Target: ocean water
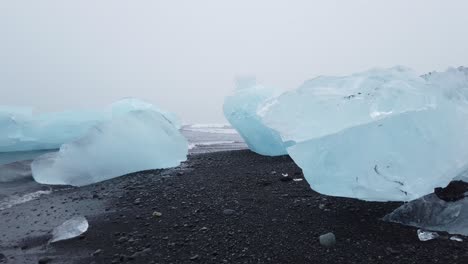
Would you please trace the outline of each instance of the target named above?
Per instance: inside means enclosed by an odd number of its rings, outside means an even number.
[[[0,211],[13,207],[16,205],[37,199],[43,195],[49,194],[55,190],[63,189],[61,187],[44,185],[36,183],[33,179],[31,174],[30,165],[33,159],[38,156],[55,150],[48,150],[46,151],[36,151],[8,153],[0,153]],[[193,125],[184,125],[180,131],[186,137],[189,142],[189,155],[222,151],[245,149],[248,148],[240,136],[231,126],[223,124],[197,124]],[[67,186],[62,187],[67,189]]]
[[[181,132],[189,140],[189,155],[192,154],[205,153],[223,151],[245,149],[248,147],[244,142],[241,137],[231,126],[223,124],[197,124],[195,125],[186,125],[181,128]]]

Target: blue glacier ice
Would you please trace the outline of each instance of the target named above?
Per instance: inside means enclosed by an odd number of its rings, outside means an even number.
[[[102,122],[111,120],[112,116],[123,114],[137,110],[152,110],[160,113],[170,122],[179,129],[181,127],[180,122],[174,114],[162,110],[151,104],[135,98],[125,98],[110,105],[107,109],[91,111],[89,110],[80,110],[46,113],[36,115],[32,114],[32,109],[27,108],[9,107],[0,107],[0,152],[20,152],[42,150],[59,149],[62,144],[73,141],[81,137],[88,132],[88,130]]]
[[[85,185],[136,171],[177,166],[182,161],[186,159],[188,148],[188,143],[178,130],[181,123],[174,114],[164,111],[149,103],[133,98],[125,98],[101,110],[91,111],[80,110],[38,114],[34,114],[31,108],[5,107],[0,107],[0,165],[2,169],[0,181],[11,181],[29,174],[22,166],[18,171],[18,161],[35,159],[31,165],[33,177],[40,183],[55,184]]]
[[[48,113],[33,115],[32,112],[20,111],[4,107],[0,109],[0,152],[13,152],[43,150],[58,149],[62,144],[76,139],[84,134],[89,129],[106,119],[106,113],[97,111],[71,111]]]
[[[263,105],[267,100],[274,97],[277,93],[274,89],[270,89],[256,84],[253,78],[238,79],[237,88],[232,95],[225,98],[224,107],[224,114],[226,118],[242,137],[251,150],[259,154],[271,156],[286,155],[287,151],[288,142],[284,143],[279,134],[275,131],[262,124],[261,120],[257,113],[259,107]]]
[[[83,186],[138,171],[172,167],[177,166],[186,159],[188,148],[188,143],[173,123],[169,121],[165,115],[152,109],[133,110],[116,113],[110,120],[104,121],[92,128],[80,138],[69,143],[63,144],[58,152],[45,154],[35,159],[31,165],[33,178],[38,182],[48,184]]]
[[[114,116],[116,115],[125,114],[131,111],[140,110],[149,110],[158,112],[162,115],[174,126],[178,129],[182,128],[182,123],[175,114],[161,109],[150,103],[141,100],[136,98],[128,97],[129,98],[124,98],[114,103],[110,106],[110,110]]]
[[[468,165],[468,121],[467,87],[466,75],[458,69],[454,69],[421,77],[412,70],[402,67],[396,67],[388,69],[376,69],[342,77],[320,77],[307,81],[299,88],[268,100],[259,107],[257,113],[264,125],[279,133],[283,142],[296,142],[286,150],[296,163],[303,169],[306,179],[314,190],[324,194],[377,201],[406,201],[416,199],[432,192],[435,187],[445,186]]]

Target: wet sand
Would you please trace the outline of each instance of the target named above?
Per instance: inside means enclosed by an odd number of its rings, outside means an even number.
[[[33,201],[0,211],[0,262],[15,263],[72,263],[304,263],[468,263],[468,242],[459,242],[442,239],[425,242],[418,241],[415,228],[384,222],[379,220],[402,203],[375,203],[321,195],[311,190],[299,169],[289,157],[264,157],[245,150],[234,151],[191,155],[186,163],[175,169],[148,171],[136,173],[86,187],[61,189]],[[90,226],[88,232],[75,239],[48,245],[49,231],[74,215],[83,215],[88,218]],[[336,236],[337,244],[329,249],[320,245],[318,236],[332,231]],[[283,177],[282,173],[287,173],[290,177]]]

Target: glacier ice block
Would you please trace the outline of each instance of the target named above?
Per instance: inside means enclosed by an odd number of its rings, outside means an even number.
[[[319,77],[306,82],[296,90],[287,92],[262,104],[257,112],[263,125],[277,132],[284,142],[295,142],[287,150],[292,159],[303,169],[305,177],[313,189],[323,194],[348,197],[376,201],[409,201],[431,193],[436,186],[445,186],[468,165],[468,80],[466,70],[454,69],[421,77],[411,70],[403,67],[396,67],[388,69],[377,69],[342,77]]]
[[[49,153],[35,159],[31,165],[33,178],[39,183],[50,184],[83,186],[138,171],[172,167],[179,165],[181,161],[185,161],[188,150],[188,143],[176,127],[161,113],[151,110],[136,110],[114,116],[111,120],[103,122],[89,130],[84,136],[72,142],[62,145],[57,153]]]

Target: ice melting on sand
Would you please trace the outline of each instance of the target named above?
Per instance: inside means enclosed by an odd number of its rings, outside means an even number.
[[[306,82],[296,90],[288,92],[261,104],[258,113],[263,126],[278,132],[284,142],[296,142],[288,149],[288,153],[303,170],[306,178],[314,190],[324,194],[378,201],[397,200],[406,201],[418,198],[432,192],[435,187],[447,185],[468,163],[468,79],[466,73],[453,69],[422,78],[411,70],[403,67],[397,67],[388,69],[377,69],[342,77],[319,77]],[[259,141],[258,148],[263,144],[268,145],[270,141]],[[233,123],[235,127],[240,125]]]
[[[468,197],[457,201],[447,202],[440,199],[434,194],[431,194],[403,205],[390,214],[384,217],[384,220],[394,222],[426,229],[426,230],[443,231],[453,234],[458,234],[468,236]]]
[[[0,165],[24,159],[34,159],[31,165],[32,175],[37,182],[47,184],[65,184],[81,186],[123,175],[132,172],[150,169],[166,168],[176,166],[185,159],[188,151],[188,143],[179,131],[180,121],[171,113],[162,110],[146,102],[132,98],[126,98],[115,103],[101,111],[72,111],[34,115],[29,108],[0,107]],[[8,171],[10,177],[0,175],[0,180],[14,180],[21,177],[24,173],[13,175]],[[59,152],[49,153],[39,156],[44,150],[59,149]],[[11,163],[2,167],[17,169]]]
[[[283,142],[280,136],[277,132],[262,124],[259,116],[257,112],[260,106],[268,100],[276,95],[274,90],[256,84],[253,78],[239,79],[237,83],[237,88],[233,95],[226,97],[224,104],[224,114],[226,118],[242,137],[251,150],[259,154],[273,156],[283,155],[287,154],[286,148],[288,144]]]
[[[82,216],[76,216],[66,221],[62,224],[54,229],[52,232],[52,238],[50,241],[50,243],[58,242],[59,241],[71,239],[79,236],[87,231],[89,226],[88,222],[86,218]]]
[[[115,114],[110,121],[103,122],[89,130],[84,136],[73,142],[62,145],[59,152],[46,154],[35,159],[31,165],[34,179],[39,183],[50,184],[63,184],[81,186],[105,180],[133,172],[151,169],[165,168],[177,166],[180,162],[185,160],[188,150],[188,143],[175,126],[162,114],[153,110],[139,110]]]
[[[418,228],[417,233],[418,237],[420,241],[424,241],[423,242],[432,240],[438,238],[440,235],[436,232],[427,231],[419,229]]]

